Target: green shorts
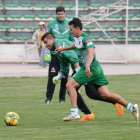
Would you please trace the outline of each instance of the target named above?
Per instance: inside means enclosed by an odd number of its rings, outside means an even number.
[[[85,71],[85,68],[83,68],[78,72],[75,74],[74,74],[72,78],[81,85],[85,85],[87,83],[93,83],[91,84],[100,86],[104,85],[107,85],[108,83],[108,81],[104,74],[101,66],[99,65],[97,66],[92,66],[90,69],[90,70],[92,74],[93,75],[89,78],[86,74]]]

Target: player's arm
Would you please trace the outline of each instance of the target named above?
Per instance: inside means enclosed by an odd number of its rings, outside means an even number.
[[[59,59],[60,61],[60,70],[57,76],[53,77],[52,81],[53,81],[54,84],[58,84],[61,79],[65,77],[65,75],[67,75],[69,71],[69,63],[62,62],[64,61]]]
[[[57,76],[53,77],[53,82],[54,84],[58,84],[61,79],[65,77],[66,73],[67,75],[69,71],[69,63],[65,64],[67,63],[63,64],[65,63],[60,63],[60,70]],[[80,69],[79,62],[78,62],[74,64],[74,67],[76,72],[80,71]],[[64,75],[64,73],[65,73],[65,74]]]
[[[79,59],[77,54],[76,51],[72,50],[68,51],[63,52],[64,56],[65,54],[70,64],[74,66],[73,70],[77,71],[76,72],[80,71]]]
[[[63,48],[59,48],[55,49],[55,53],[62,52],[60,51],[68,50],[75,49],[75,44],[73,44],[71,45]]]
[[[86,75],[90,78],[92,75],[92,73],[90,71],[90,66],[93,60],[95,51],[95,48],[91,47],[93,48],[89,48],[88,51],[88,57],[86,65],[85,70]]]
[[[52,82],[53,80],[53,84],[58,84],[60,80],[64,77],[64,74],[60,72],[59,72],[57,76],[53,77]]]
[[[95,48],[95,47],[92,41],[88,39],[88,37],[86,37],[85,39],[84,37],[83,43],[86,48],[88,51],[88,57],[86,65],[85,70],[86,75],[90,78],[92,75],[92,73],[90,71],[90,66],[94,58]]]
[[[79,72],[81,68],[79,64],[79,62],[78,62],[74,64],[75,72]]]

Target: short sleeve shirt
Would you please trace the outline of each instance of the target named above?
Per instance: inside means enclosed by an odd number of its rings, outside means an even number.
[[[84,68],[87,62],[88,56],[88,49],[94,47],[95,47],[93,43],[90,39],[87,33],[83,32],[81,36],[77,38],[75,36],[74,40],[75,38],[75,46],[79,59],[79,63],[80,61],[81,66],[84,66]],[[98,65],[98,61],[96,59],[96,54],[94,54],[94,58],[91,64],[92,65],[90,66],[95,65],[93,66]]]

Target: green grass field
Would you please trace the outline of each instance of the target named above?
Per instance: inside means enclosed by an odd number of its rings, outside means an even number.
[[[70,122],[63,122],[62,119],[64,117],[69,113],[70,109],[70,102],[68,94],[66,97],[66,103],[62,104],[58,103],[58,98],[59,86],[57,85],[53,99],[51,104],[44,104],[45,98],[47,78],[33,78],[23,77],[21,78],[0,78],[0,140],[140,140],[140,123],[136,123],[135,118],[130,114],[131,113],[124,108],[124,113],[122,117],[119,117],[115,108],[112,104],[97,101],[89,99],[85,94],[83,86],[81,89],[81,93],[84,97],[85,101],[91,110],[95,115],[95,119],[91,121],[85,122],[79,122],[75,120]],[[118,93],[127,100],[133,103],[138,103],[140,106],[140,75],[122,75],[120,76],[107,76],[110,83],[108,87],[112,91]],[[7,112],[13,112],[11,111],[18,113],[20,117],[20,121],[18,126],[6,126],[4,122],[4,117]]]

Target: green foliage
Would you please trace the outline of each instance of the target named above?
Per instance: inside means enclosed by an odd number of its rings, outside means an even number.
[[[85,122],[72,121],[70,122],[63,122],[62,119],[64,117],[69,113],[70,109],[70,103],[69,96],[67,95],[65,104],[60,104],[58,98],[59,89],[59,85],[57,85],[53,99],[51,104],[44,104],[45,98],[47,78],[34,78],[22,77],[20,78],[0,78],[0,140],[63,140],[133,140],[139,140],[139,123],[137,124],[135,120],[131,114],[125,109],[122,117],[119,117],[115,108],[112,104],[97,101],[89,99],[85,94],[83,86],[80,91],[90,109],[95,115],[95,119],[91,121]],[[119,94],[127,100],[133,103],[138,103],[140,106],[140,88],[139,83],[140,79],[140,75],[122,75],[118,76],[107,76],[110,83],[108,87],[111,91]],[[15,112],[19,114],[20,120],[19,125],[14,127],[6,126],[4,122],[4,117],[7,112]]]

